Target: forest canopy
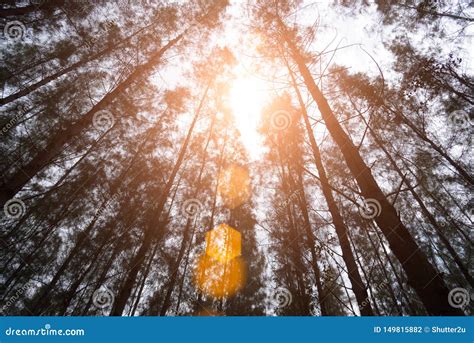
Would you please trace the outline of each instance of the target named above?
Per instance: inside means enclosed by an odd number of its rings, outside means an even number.
[[[156,0],[4,0],[0,6],[0,170],[1,315],[70,316],[356,316],[473,315],[473,170],[474,62],[473,58],[474,10],[467,1],[423,0],[339,0],[329,1],[277,0],[208,0],[186,1]]]

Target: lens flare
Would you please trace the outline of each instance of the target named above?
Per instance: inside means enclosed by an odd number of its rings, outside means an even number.
[[[241,233],[233,228],[226,224],[220,224],[214,229],[206,233],[206,254],[222,263],[226,263],[232,259],[241,255]]]
[[[195,273],[195,282],[200,291],[207,295],[217,299],[227,298],[233,295],[241,289],[245,283],[246,277],[246,269],[245,264],[242,258],[237,257],[225,263],[223,263],[206,254],[200,256],[197,263]]]
[[[240,232],[228,225],[224,223],[217,226],[206,234],[206,249],[205,254],[199,257],[197,263],[195,271],[195,282],[197,287],[205,294],[217,298],[225,298],[233,295],[245,285],[246,273],[246,269],[244,261],[240,258],[242,241]]]

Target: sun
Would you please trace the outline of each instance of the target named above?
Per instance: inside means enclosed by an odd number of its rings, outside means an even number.
[[[230,105],[235,117],[235,123],[237,128],[240,132],[243,144],[253,158],[258,156],[261,151],[261,138],[257,132],[261,113],[267,97],[267,93],[265,89],[265,83],[256,77],[251,75],[241,74],[233,82],[230,89],[229,97]]]

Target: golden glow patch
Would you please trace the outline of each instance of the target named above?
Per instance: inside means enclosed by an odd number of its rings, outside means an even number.
[[[225,263],[232,259],[241,255],[241,233],[233,228],[226,224],[220,224],[214,229],[206,233],[206,254],[222,263]]]
[[[223,223],[206,233],[206,252],[198,258],[194,276],[195,282],[200,291],[209,296],[220,299],[234,295],[237,291],[241,289],[245,283],[246,277],[245,263],[241,257],[241,243],[242,245],[241,233],[230,226]]]
[[[228,297],[233,295],[242,288],[245,283],[246,275],[244,262],[239,256],[225,263],[222,263],[208,255],[205,254],[199,257],[195,273],[195,282],[198,288],[205,294],[219,299]]]

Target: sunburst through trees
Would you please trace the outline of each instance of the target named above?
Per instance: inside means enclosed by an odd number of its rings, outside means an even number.
[[[2,315],[108,315],[117,316],[220,315],[365,316],[390,315],[471,315],[474,282],[471,269],[473,212],[472,117],[474,106],[473,62],[469,38],[474,12],[463,2],[414,1],[412,6],[395,2],[266,0],[246,1],[206,0],[198,1],[41,1],[34,4],[11,0],[0,5],[1,52],[0,178],[2,267]]]

